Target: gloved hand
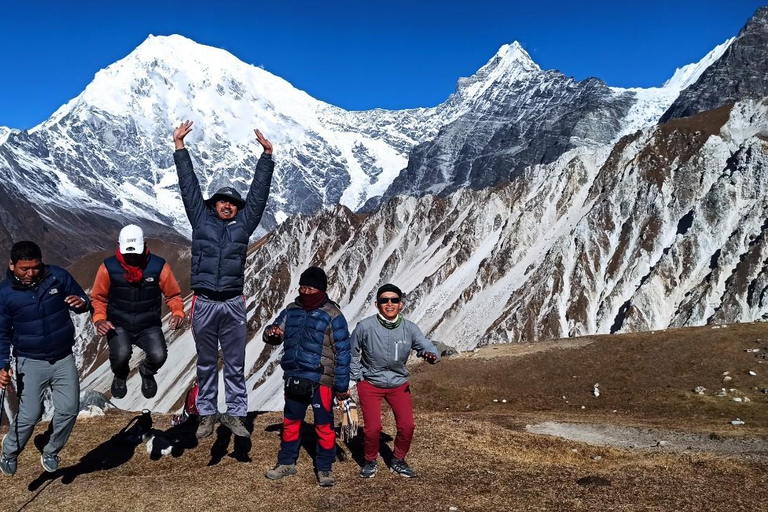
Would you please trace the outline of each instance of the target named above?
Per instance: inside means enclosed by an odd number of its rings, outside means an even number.
[[[431,352],[425,352],[422,357],[426,361],[430,364],[435,364],[437,361],[437,355]]]

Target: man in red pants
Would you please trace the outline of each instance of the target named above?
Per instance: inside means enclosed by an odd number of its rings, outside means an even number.
[[[395,417],[397,432],[394,444],[394,456],[390,468],[394,472],[406,478],[415,478],[416,474],[405,461],[412,439],[415,427],[406,363],[412,350],[416,350],[418,356],[433,364],[440,360],[440,355],[433,343],[426,338],[415,324],[405,319],[401,313],[403,306],[403,292],[394,284],[386,284],[378,289],[376,304],[378,314],[367,318],[358,323],[350,339],[352,356],[350,369],[351,377],[357,384],[360,406],[364,421],[364,449],[365,463],[359,475],[364,478],[374,478],[378,468],[378,451],[381,428],[381,400],[385,399],[392,409]]]

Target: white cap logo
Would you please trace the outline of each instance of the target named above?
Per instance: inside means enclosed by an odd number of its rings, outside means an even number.
[[[143,231],[138,225],[128,225],[121,230],[118,241],[119,243],[119,249],[122,254],[143,254],[145,244]]]

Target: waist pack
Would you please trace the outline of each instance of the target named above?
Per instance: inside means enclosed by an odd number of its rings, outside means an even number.
[[[318,384],[308,379],[297,377],[287,377],[285,380],[285,385],[284,389],[286,394],[296,398],[305,398],[310,397],[313,395],[315,388]]]

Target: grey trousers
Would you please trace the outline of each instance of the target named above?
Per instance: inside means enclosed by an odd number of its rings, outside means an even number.
[[[25,447],[43,413],[43,399],[45,388],[52,388],[52,401],[55,412],[52,421],[52,433],[49,441],[42,451],[47,455],[57,455],[69,438],[75,423],[79,409],[79,378],[73,355],[70,355],[53,363],[20,357],[17,361],[16,375],[19,400],[19,409],[8,434],[4,439],[2,449],[3,454],[11,458],[16,458]]]
[[[227,413],[233,416],[246,417],[248,405],[244,371],[247,330],[246,321],[246,310],[244,298],[239,296],[226,301],[215,301],[198,294],[194,299],[192,310],[192,330],[195,341],[198,358],[197,363],[197,374],[199,385],[199,391],[197,399],[197,407],[200,415],[211,415],[218,412],[218,354],[220,345],[224,363],[223,368]]]

